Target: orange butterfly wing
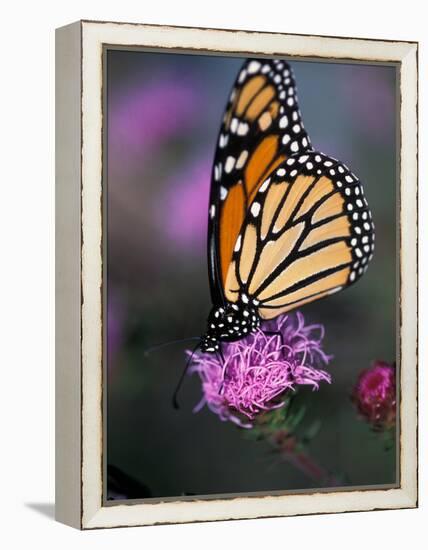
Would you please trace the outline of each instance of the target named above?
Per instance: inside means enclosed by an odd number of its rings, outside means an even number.
[[[234,86],[225,113],[218,140],[213,169],[209,213],[209,240],[208,244],[210,284],[213,303],[224,301],[224,288],[236,241],[250,206],[264,180],[287,158],[294,153],[310,149],[309,138],[303,126],[297,102],[295,82],[289,65],[283,60],[263,60],[251,59],[246,62],[240,72]]]
[[[374,249],[374,227],[360,181],[343,164],[316,151],[308,151],[303,154],[291,156],[263,182],[254,198],[236,241],[225,284],[225,297],[230,302],[235,302],[242,293],[256,306],[262,318],[269,319],[312,301],[329,295],[355,282],[366,270]]]

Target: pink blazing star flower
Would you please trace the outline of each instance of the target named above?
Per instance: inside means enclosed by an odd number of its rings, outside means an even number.
[[[283,396],[286,392],[294,390],[301,385],[310,385],[316,391],[321,381],[331,382],[331,375],[318,367],[323,364],[327,364],[331,358],[322,350],[321,343],[324,336],[324,329],[322,325],[305,325],[303,314],[299,313],[289,316],[283,315],[271,321],[264,322],[258,331],[237,342],[224,343],[222,347],[224,362],[214,354],[194,353],[189,373],[197,372],[201,378],[203,393],[203,397],[193,412],[199,411],[205,404],[224,421],[231,421],[242,427],[251,428],[258,414],[284,406]]]
[[[361,416],[371,424],[377,430],[382,430],[394,426],[396,415],[396,377],[395,366],[383,361],[375,361],[370,368],[363,370],[359,376],[352,395],[352,400]]]

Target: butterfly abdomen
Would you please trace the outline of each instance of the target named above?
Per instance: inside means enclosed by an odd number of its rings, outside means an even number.
[[[247,303],[240,302],[238,303],[228,303],[223,306],[214,306],[209,314],[207,331],[201,342],[202,351],[211,352],[219,351],[219,342],[231,342],[239,340],[254,332],[260,325],[260,319],[256,308]]]

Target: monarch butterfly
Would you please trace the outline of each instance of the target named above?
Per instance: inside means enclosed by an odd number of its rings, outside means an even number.
[[[261,322],[343,289],[356,281],[366,270],[374,249],[374,224],[360,181],[344,164],[313,149],[308,135],[304,128],[297,100],[295,80],[290,66],[283,60],[248,59],[244,64],[236,80],[226,108],[220,131],[213,165],[209,208],[208,257],[210,288],[213,307],[208,317],[207,330],[200,343],[202,352],[221,353],[221,342],[237,341],[258,329]]]

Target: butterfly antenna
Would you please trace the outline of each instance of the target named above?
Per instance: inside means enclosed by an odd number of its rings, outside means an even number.
[[[195,347],[194,347],[190,356],[182,373],[178,382],[172,398],[172,402],[173,406],[175,409],[179,409],[179,406],[177,398],[178,394],[186,375],[189,368],[193,359],[193,357],[197,349],[199,348],[200,344],[200,339],[197,340],[199,340]]]
[[[161,343],[151,347],[144,350],[144,356],[147,356],[153,352],[163,348],[174,344],[181,343],[188,341],[196,340],[200,341],[200,338],[195,336],[196,337],[190,337],[179,339],[169,341]]]

